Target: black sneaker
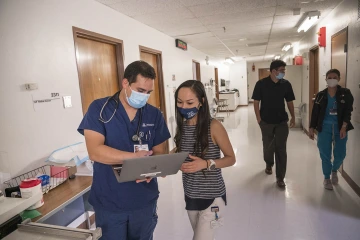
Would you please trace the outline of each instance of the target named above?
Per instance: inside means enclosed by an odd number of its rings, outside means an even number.
[[[272,167],[271,166],[267,166],[265,170],[265,173],[269,175],[273,174],[272,173]]]
[[[284,189],[286,186],[285,182],[282,180],[278,179],[277,182],[278,187],[282,189]]]

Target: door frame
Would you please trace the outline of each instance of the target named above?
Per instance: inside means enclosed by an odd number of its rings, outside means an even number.
[[[331,68],[333,68],[332,61],[333,43],[332,45],[333,39],[334,38],[343,33],[344,32],[346,32],[346,41],[347,39],[346,43],[347,47],[346,58],[346,70],[345,68],[346,74],[346,78],[344,79],[345,85],[346,88],[347,81],[347,77],[348,63],[348,45],[349,35],[348,26],[344,28],[331,36]]]
[[[160,110],[162,113],[166,123],[168,122],[167,119],[166,103],[165,94],[165,90],[163,73],[162,60],[162,51],[157,50],[143,46],[139,45],[139,59],[141,59],[141,52],[157,55],[157,69],[159,84],[160,104]],[[166,148],[166,152],[169,152],[169,142],[167,139]]]
[[[114,45],[116,50],[116,55],[117,73],[118,77],[119,87],[120,91],[122,89],[122,85],[121,83],[124,76],[124,45],[122,40],[111,37],[90,31],[72,26],[74,42],[75,54],[75,59],[77,68],[79,85],[81,100],[82,98],[82,94],[81,89],[80,82],[82,79],[80,68],[78,62],[79,58],[79,54],[78,39],[79,37],[91,40],[100,42]]]
[[[215,88],[216,98],[218,101],[219,97],[219,83],[218,72],[218,68],[215,67],[214,69],[215,77]]]
[[[313,99],[314,97],[315,91],[314,85],[315,81],[316,72],[316,68],[313,68],[313,64],[311,63],[317,64],[317,76],[318,80],[317,85],[319,89],[319,86],[319,61],[319,47],[320,46],[316,45],[309,49],[309,116],[308,120],[309,124],[309,129],[310,127],[311,119],[313,104],[314,104]],[[314,52],[315,52],[318,51],[317,58],[318,59],[315,59]],[[311,108],[311,112],[310,110]]]
[[[201,69],[200,64],[200,62],[196,61],[197,60],[192,60],[193,63],[195,63],[196,76],[196,80],[201,81],[201,72],[200,67]]]

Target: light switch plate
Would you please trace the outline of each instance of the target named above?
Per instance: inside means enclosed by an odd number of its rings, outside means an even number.
[[[72,107],[71,96],[63,96],[63,98],[64,108],[68,108]]]

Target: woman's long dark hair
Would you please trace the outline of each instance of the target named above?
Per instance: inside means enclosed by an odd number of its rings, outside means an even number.
[[[211,119],[208,102],[204,86],[200,81],[194,80],[187,80],[180,85],[177,89],[175,93],[175,113],[177,126],[176,133],[174,140],[176,145],[176,152],[181,152],[181,142],[183,130],[183,125],[186,124],[182,116],[177,107],[178,95],[180,88],[188,88],[194,92],[199,102],[202,104],[197,114],[196,133],[196,139],[194,147],[194,152],[195,156],[199,157],[204,158],[205,155],[208,149],[209,143],[208,135],[210,119]]]

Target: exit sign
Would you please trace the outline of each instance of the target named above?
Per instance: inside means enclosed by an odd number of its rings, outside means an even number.
[[[187,49],[187,43],[179,39],[176,39],[176,47],[180,48],[181,49],[186,51]]]

